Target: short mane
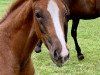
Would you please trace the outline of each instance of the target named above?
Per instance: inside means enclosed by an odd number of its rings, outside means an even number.
[[[8,16],[12,12],[17,9],[18,7],[20,7],[25,1],[29,1],[29,0],[17,0],[15,1],[16,2],[11,5],[10,10],[7,12],[6,16],[0,21],[0,24],[5,21],[4,21]],[[38,0],[32,0],[34,2]],[[31,0],[30,0],[31,1]]]
[[[10,9],[5,16],[0,22],[0,25],[3,21],[4,23],[4,21],[12,11],[13,11],[26,1],[28,0],[16,0],[15,3],[12,4]]]
[[[24,4],[22,3],[28,0],[18,0],[13,4],[12,5],[10,9],[9,13],[13,11],[17,8],[22,4]]]

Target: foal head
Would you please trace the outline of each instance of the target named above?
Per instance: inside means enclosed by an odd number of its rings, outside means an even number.
[[[61,66],[69,57],[69,52],[67,47],[66,46],[65,40],[64,37],[64,25],[67,20],[64,19],[67,17],[67,16],[69,12],[66,11],[69,9],[66,9],[62,1],[63,0],[37,0],[34,6],[35,7],[34,10],[34,16],[35,16],[34,18],[35,22],[34,20],[35,26],[35,30],[37,34],[40,39],[42,38],[42,40],[45,44],[49,50],[51,58],[56,65],[57,63],[57,66]]]

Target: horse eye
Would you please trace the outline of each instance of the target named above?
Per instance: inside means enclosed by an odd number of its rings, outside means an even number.
[[[64,12],[64,15],[66,19],[69,18],[69,13],[68,12]]]
[[[66,16],[70,15],[70,13],[67,9],[66,11],[65,9],[64,14]]]
[[[42,18],[42,14],[39,12],[37,11],[36,10],[35,15],[38,19]]]
[[[65,11],[64,16],[68,16],[68,13],[66,12]]]
[[[41,18],[41,15],[39,13],[35,13],[35,15],[37,18]]]

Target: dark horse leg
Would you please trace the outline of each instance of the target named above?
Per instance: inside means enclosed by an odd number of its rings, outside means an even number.
[[[36,53],[40,53],[41,51],[42,42],[43,41],[39,40],[34,50],[35,50]]]
[[[79,19],[74,19],[72,20],[73,22],[72,27],[71,34],[73,38],[75,43],[75,47],[77,52],[77,56],[79,60],[85,59],[84,58],[84,57],[82,53],[81,54],[81,49],[78,44],[77,37],[77,28],[79,23]]]

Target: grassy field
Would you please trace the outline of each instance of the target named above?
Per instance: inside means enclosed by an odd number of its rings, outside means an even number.
[[[70,33],[71,29],[71,20],[69,23],[69,28],[68,32],[69,30],[68,37],[68,43],[70,51],[70,58],[63,67],[59,68],[54,65],[49,56],[48,51],[45,46],[42,46],[42,50],[43,50],[40,54],[36,54],[34,51],[32,57],[34,66],[35,68],[35,75],[100,75],[100,38],[99,40],[100,36],[100,19],[98,18],[99,19],[91,20],[86,20],[88,21],[81,20],[79,25],[78,32],[78,40],[83,53],[85,57],[86,58],[82,61],[78,61],[76,55],[76,53],[73,40]],[[1,19],[3,15],[7,13],[6,12],[10,5],[13,1],[14,0],[0,0],[0,17]]]

